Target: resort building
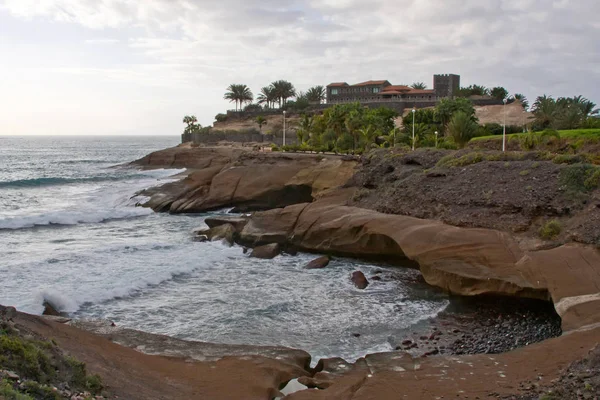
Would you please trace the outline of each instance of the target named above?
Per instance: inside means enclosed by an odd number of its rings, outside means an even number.
[[[455,92],[459,90],[460,86],[460,75],[446,74],[444,75],[434,75],[432,90],[421,90],[402,85],[393,85],[387,80],[372,80],[352,85],[345,82],[330,83],[327,87],[327,103],[332,104],[356,102],[367,103],[392,102],[393,103],[409,103],[412,105],[419,103],[435,103],[440,99],[449,97],[453,97]]]

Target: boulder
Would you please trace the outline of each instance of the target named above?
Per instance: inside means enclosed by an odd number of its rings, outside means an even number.
[[[324,256],[313,260],[307,264],[304,268],[307,269],[320,269],[324,268],[328,265],[330,261],[330,257],[328,256]]]
[[[279,255],[281,250],[280,245],[276,243],[260,246],[253,249],[249,257],[264,259],[272,259]]]
[[[59,312],[56,308],[56,307],[51,304],[46,300],[45,299],[43,303],[44,309],[42,315],[53,316],[62,316],[63,314]]]
[[[193,238],[193,241],[200,242],[205,242],[209,241],[208,236],[204,234],[199,234]]]
[[[364,274],[360,271],[354,271],[352,274],[351,279],[357,288],[361,289],[365,289],[369,284],[368,280],[367,279]]]
[[[230,224],[224,224],[220,225],[214,227],[209,230],[208,237],[211,241],[223,240],[226,244],[233,245],[234,241],[234,237],[236,233],[235,227]]]
[[[194,231],[195,236],[194,239],[196,241],[203,242],[208,240],[213,241],[222,240],[229,245],[233,245],[236,232],[234,225],[226,223],[228,224],[217,225],[211,228],[207,229],[199,229]]]
[[[210,227],[208,228],[214,228],[223,225],[229,224],[233,226],[237,232],[241,232],[248,221],[248,218],[240,217],[234,217],[223,216],[219,217],[209,217],[205,219],[205,223]]]

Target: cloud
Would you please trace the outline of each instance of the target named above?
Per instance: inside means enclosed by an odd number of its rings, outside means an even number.
[[[486,0],[260,0],[70,0],[0,0],[1,7],[13,16],[26,21],[40,19],[79,26],[92,32],[110,33],[110,39],[92,38],[85,40],[86,44],[116,44],[102,48],[109,60],[111,48],[126,46],[129,55],[138,62],[122,62],[117,66],[87,66],[83,69],[67,66],[61,72],[84,73],[92,79],[131,80],[141,85],[185,87],[200,92],[206,115],[198,115],[205,124],[211,122],[214,111],[227,106],[219,96],[207,99],[205,95],[234,82],[245,82],[256,92],[274,79],[290,79],[302,90],[312,85],[344,80],[352,82],[376,78],[388,79],[394,83],[431,82],[433,73],[460,73],[463,84],[504,85],[512,92],[521,92],[531,98],[544,92],[556,95],[582,94],[600,102],[600,90],[593,84],[598,78],[597,66],[600,61],[599,23],[600,3],[596,0]]]
[[[120,40],[119,39],[99,38],[97,39],[89,39],[85,40],[85,43],[94,45],[95,44],[101,45],[110,44],[115,44],[120,42]]]

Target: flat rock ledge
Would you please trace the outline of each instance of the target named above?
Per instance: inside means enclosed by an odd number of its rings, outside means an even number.
[[[592,246],[569,244],[548,250],[524,251],[510,234],[496,230],[461,228],[447,225],[438,221],[418,219],[404,216],[383,214],[369,210],[318,201],[253,214],[236,234],[239,243],[252,247],[276,243],[305,251],[362,258],[381,257],[406,265],[414,261],[427,282],[454,294],[470,296],[486,294],[524,297],[552,301],[562,321],[562,331],[569,331],[600,322],[600,251]]]

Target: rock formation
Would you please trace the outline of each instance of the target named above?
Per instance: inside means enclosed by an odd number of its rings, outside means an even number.
[[[330,257],[328,256],[322,256],[311,261],[303,268],[308,269],[320,269],[324,268],[328,265],[330,261]]]

